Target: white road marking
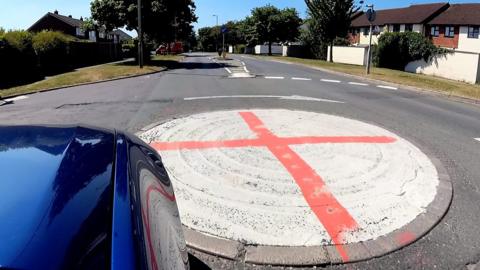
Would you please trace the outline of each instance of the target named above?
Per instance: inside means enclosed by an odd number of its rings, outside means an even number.
[[[290,78],[293,80],[306,81],[310,81],[313,79],[308,78],[294,77]]]
[[[358,224],[358,230],[340,232],[343,243],[356,243],[377,238],[404,227],[426,211],[426,207],[435,199],[439,183],[437,171],[429,158],[410,142],[382,128],[356,120],[330,115],[294,110],[247,110],[260,119],[263,125],[254,128],[266,129],[273,135],[283,138],[302,137],[371,136],[386,136],[397,139],[392,143],[383,144],[371,143],[335,144],[327,143],[290,145],[292,151],[322,177],[328,180],[324,189],[320,185],[307,193],[315,196],[330,191]],[[327,231],[308,205],[298,185],[288,171],[266,147],[249,146],[233,148],[226,147],[217,148],[160,150],[174,187],[182,223],[190,228],[222,238],[253,244],[279,246],[305,246],[332,245],[332,240]],[[220,111],[197,114],[163,123],[140,135],[147,142],[157,142],[166,144],[176,142],[208,142],[254,140],[259,140],[239,114],[243,111]],[[283,153],[282,158],[289,158]]]
[[[263,78],[268,79],[273,79],[280,80],[285,79],[285,77],[277,76],[266,76]]]
[[[232,72],[229,68],[225,68],[226,71],[230,74],[232,74]]]
[[[5,101],[9,102],[22,100],[25,99],[29,98],[28,96],[22,95],[23,96],[19,96],[12,98],[5,99]]]
[[[344,102],[333,100],[317,98],[301,96],[294,95],[290,96],[286,96],[264,95],[233,95],[231,96],[212,96],[194,97],[184,98],[185,101],[198,100],[215,99],[236,98],[275,98],[285,100],[296,100],[311,101],[315,101],[333,103],[338,103],[342,104],[346,103]]]
[[[249,70],[245,67],[247,66],[243,66],[243,68],[245,72],[249,73]]]
[[[476,140],[480,142],[480,138],[473,138]]]
[[[397,87],[387,86],[381,85],[377,85],[378,88],[388,89],[393,90],[398,90],[398,88]]]
[[[323,79],[320,80],[324,82],[341,83],[340,82],[342,81],[337,80]]]
[[[348,82],[348,84],[353,85],[364,86],[368,86],[368,84],[364,83],[352,82]]]

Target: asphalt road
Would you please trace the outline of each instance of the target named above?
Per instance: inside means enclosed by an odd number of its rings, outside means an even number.
[[[245,62],[250,72],[259,76],[252,79],[229,79],[224,68],[210,60],[206,55],[194,54],[187,57],[180,68],[157,74],[30,95],[25,99],[17,100],[13,104],[0,107],[0,124],[66,124],[83,123],[126,130],[135,133],[147,126],[183,116],[203,112],[230,109],[278,108],[326,113],[355,119],[376,125],[393,132],[435,155],[447,170],[453,183],[454,195],[451,207],[447,214],[433,230],[416,242],[387,256],[353,264],[330,266],[325,268],[341,269],[468,269],[480,261],[480,157],[480,134],[480,106],[456,101],[444,97],[402,89],[385,89],[373,84],[300,66],[234,56]],[[281,99],[273,97],[225,98],[184,100],[184,98],[211,96],[232,96],[238,95],[289,96],[293,95],[344,102],[336,103],[308,100]],[[198,257],[214,268],[262,268],[258,266],[234,264],[230,261],[196,253]]]

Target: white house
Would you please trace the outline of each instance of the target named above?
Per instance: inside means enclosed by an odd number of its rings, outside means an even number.
[[[424,34],[427,26],[426,24],[444,11],[449,7],[449,3],[434,3],[432,4],[424,4],[414,5],[404,8],[389,9],[377,11],[376,20],[373,22],[374,30],[372,39],[374,44],[378,43],[378,38],[381,33],[388,32],[402,32],[411,31]],[[362,15],[353,20],[350,36],[351,43],[356,44],[369,44],[369,31],[370,23],[367,19],[366,15]]]

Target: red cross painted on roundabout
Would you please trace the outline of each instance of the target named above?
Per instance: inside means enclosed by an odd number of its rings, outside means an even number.
[[[411,143],[384,129],[355,120],[329,115],[310,112],[283,110],[250,110],[246,111],[222,111],[199,114],[173,120],[160,125],[142,134],[142,138],[161,154],[174,186],[182,222],[186,227],[204,234],[241,243],[245,245],[287,247],[333,246],[343,262],[352,260],[345,245],[373,240],[400,229],[425,212],[427,207],[435,198],[439,183],[437,170],[428,157]],[[401,241],[411,240],[409,234],[401,234]]]

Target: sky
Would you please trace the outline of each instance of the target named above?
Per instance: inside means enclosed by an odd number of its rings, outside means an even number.
[[[26,29],[48,12],[53,12],[56,8],[62,15],[71,15],[76,18],[90,16],[90,0],[0,0],[0,27],[7,29]],[[303,0],[241,0],[237,1],[227,0],[195,0],[197,8],[196,13],[199,18],[195,26],[196,29],[206,26],[212,26],[216,24],[216,19],[212,14],[219,14],[219,25],[230,20],[239,20],[250,14],[251,9],[255,7],[271,4],[280,8],[289,7],[293,7],[297,9],[301,17],[305,17],[306,13],[306,6]],[[376,9],[381,9],[407,6],[411,4],[416,4],[438,2],[442,2],[442,0],[365,0],[368,4],[373,3]],[[480,0],[453,0],[449,3],[478,3]]]

